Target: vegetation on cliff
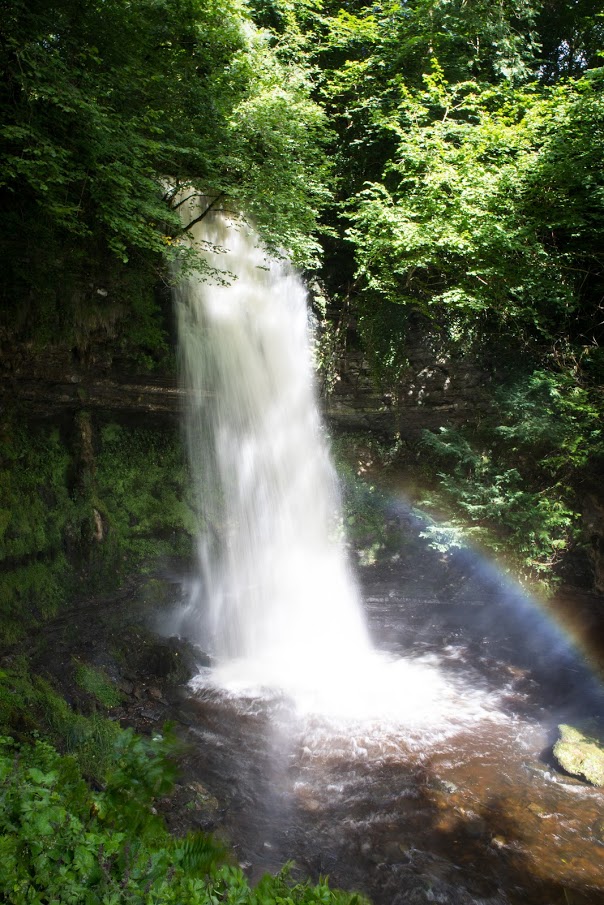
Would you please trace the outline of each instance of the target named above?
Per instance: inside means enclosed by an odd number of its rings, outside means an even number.
[[[356,317],[368,359],[383,387],[394,394],[408,367],[408,327],[419,319],[440,340],[442,365],[451,356],[478,361],[495,390],[489,407],[484,407],[460,430],[447,423],[424,440],[422,470],[431,492],[423,500],[455,529],[505,558],[526,578],[545,577],[567,549],[586,540],[578,530],[581,488],[601,464],[602,313],[604,286],[604,72],[601,68],[604,22],[597,3],[515,2],[493,4],[416,0],[406,3],[325,5],[312,25],[322,37],[314,56],[321,73],[321,93],[334,131],[333,152],[336,161],[339,244],[329,242],[325,281],[332,299]]]
[[[154,430],[139,426],[93,422],[88,412],[81,412],[70,429],[39,424],[19,425],[15,418],[4,420],[0,448],[0,610],[2,614],[1,643],[14,643],[35,625],[57,616],[74,598],[110,592],[131,573],[143,574],[174,557],[187,557],[191,551],[195,527],[187,470],[177,431],[170,425],[156,426]]]

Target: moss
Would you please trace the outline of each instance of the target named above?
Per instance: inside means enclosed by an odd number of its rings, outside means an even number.
[[[29,741],[41,735],[47,738],[62,752],[74,755],[86,777],[101,779],[111,760],[116,741],[121,731],[117,724],[95,713],[88,717],[75,712],[51,684],[40,676],[30,674],[26,658],[15,658],[8,668],[0,671],[0,729],[3,734],[10,734],[23,741]]]
[[[143,428],[108,424],[100,429],[88,413],[79,412],[70,430],[60,431],[43,424],[27,426],[14,420],[0,425],[0,641],[10,645],[21,638],[32,626],[55,616],[78,596],[112,592],[132,572],[150,574],[167,558],[190,556],[196,521],[190,500],[189,481],[178,435],[172,426],[154,431]]]
[[[3,528],[0,546],[0,560],[52,553],[62,546],[62,528],[65,518],[75,514],[74,505],[69,493],[67,478],[70,456],[56,429],[33,429],[29,432],[13,423],[3,425],[0,447],[0,508],[4,514],[2,520]]]
[[[107,542],[122,572],[134,567],[145,572],[152,570],[160,558],[172,556],[191,556],[192,539],[196,532],[196,520],[192,505],[188,475],[180,442],[175,432],[160,432],[109,424],[101,430],[101,446],[97,461],[97,479],[98,507],[108,523]]]
[[[68,486],[69,452],[60,437],[59,430],[32,427],[28,432],[23,425],[4,423],[0,432],[0,569],[0,599],[1,637],[10,643],[21,636],[31,622],[55,614],[68,597],[71,585],[70,565],[66,556],[64,538],[66,524],[77,524],[81,516],[80,508],[71,497]]]
[[[50,346],[76,351],[83,362],[89,358],[110,360],[119,355],[121,364],[134,365],[137,371],[160,369],[173,373],[175,365],[168,343],[169,297],[158,288],[158,277],[166,281],[164,266],[155,253],[141,250],[127,262],[118,262],[100,236],[90,236],[77,246],[66,245],[37,218],[28,234],[26,251],[27,267],[17,265],[25,250],[20,246],[16,256],[7,261],[7,277],[0,289],[0,324],[17,343],[23,341],[41,351]]]
[[[561,724],[558,728],[560,733],[560,737],[554,746],[553,751],[554,755],[562,767],[570,774],[585,779],[594,786],[604,787],[604,747],[597,739],[586,735],[578,729],[569,725]]]
[[[93,696],[95,700],[105,708],[109,710],[118,706],[121,702],[122,697],[114,682],[106,674],[102,669],[84,663],[76,662],[75,679],[76,685],[89,694]]]

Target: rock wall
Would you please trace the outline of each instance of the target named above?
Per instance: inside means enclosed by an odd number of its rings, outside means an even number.
[[[380,390],[372,373],[369,362],[354,340],[338,358],[335,377],[329,392],[324,394],[324,406],[327,417],[338,429],[356,432],[368,431],[389,437],[397,435],[412,442],[418,438],[424,429],[437,430],[442,426],[459,426],[472,421],[491,404],[488,389],[493,377],[472,357],[447,348],[439,337],[428,331],[425,324],[417,323],[410,331],[406,348],[408,364],[398,385]]]
[[[588,553],[594,577],[593,588],[597,593],[604,594],[604,498],[601,491],[592,490],[584,496],[583,522],[589,543]]]
[[[322,391],[321,402],[329,424],[335,431],[372,436],[389,441],[399,437],[412,447],[425,429],[436,430],[444,426],[458,427],[474,422],[492,406],[490,389],[494,379],[493,372],[474,358],[458,350],[447,349],[445,343],[421,324],[416,324],[409,336],[406,350],[408,365],[396,387],[380,387],[374,378],[371,367],[352,331],[352,341],[336,357],[329,391]],[[124,424],[149,425],[149,418],[170,430],[175,429],[181,408],[183,392],[178,388],[175,373],[136,374],[131,364],[111,355],[111,349],[100,346],[83,359],[72,350],[58,345],[41,349],[26,343],[16,345],[0,334],[0,421],[12,417],[16,409],[33,418],[77,425],[78,413],[85,409],[95,418],[116,419]],[[591,482],[582,494],[583,524],[589,547],[590,568],[595,592],[604,593],[604,497],[599,484]]]
[[[108,348],[100,346],[85,361],[73,350],[59,344],[42,348],[29,343],[16,343],[6,336],[0,342],[0,411],[5,411],[17,403],[36,417],[47,417],[57,413],[65,414],[78,412],[82,407],[94,410],[143,413],[150,412],[177,416],[182,395],[177,386],[175,375],[163,373],[134,373],[131,363],[125,363],[112,356]]]

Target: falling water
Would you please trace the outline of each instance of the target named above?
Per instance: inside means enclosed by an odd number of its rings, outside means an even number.
[[[182,383],[186,390],[186,435],[200,514],[197,554],[198,571],[183,618],[187,633],[212,655],[213,669],[199,676],[200,687],[212,686],[236,695],[262,695],[269,689],[287,693],[299,712],[321,713],[335,719],[395,722],[409,728],[435,727],[441,733],[449,719],[482,718],[486,701],[481,687],[459,689],[457,682],[446,681],[434,660],[393,658],[372,649],[343,542],[337,482],[315,396],[306,294],[303,283],[288,263],[266,257],[249,225],[213,210],[197,224],[194,238],[215,276],[194,276],[182,281],[176,298]]]
[[[187,392],[186,437],[199,498],[201,518],[198,543],[199,581],[190,602],[197,639],[225,669],[238,664],[246,681],[255,676],[261,684],[282,686],[291,677],[329,664],[330,670],[368,652],[369,645],[355,586],[342,544],[337,484],[315,398],[305,288],[294,270],[284,262],[267,259],[250,227],[219,212],[211,212],[196,227],[195,240],[218,275],[210,281],[194,276],[182,282],[177,297],[181,376]]]

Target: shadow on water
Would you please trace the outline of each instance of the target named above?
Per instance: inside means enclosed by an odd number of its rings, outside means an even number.
[[[524,671],[530,681],[539,683],[542,702],[552,707],[563,717],[566,712],[577,718],[604,714],[604,603],[599,596],[573,592],[569,599],[562,593],[547,603],[539,603],[490,562],[469,548],[453,549],[443,556],[421,541],[419,536],[425,525],[409,506],[399,502],[390,504],[390,515],[398,522],[402,538],[412,538],[412,556],[408,549],[401,558],[395,555],[363,571],[361,578],[374,644],[404,655],[414,654],[420,649],[440,651],[462,646],[464,650],[463,662],[477,667],[497,681],[502,679],[501,668],[504,664],[511,673]]]

